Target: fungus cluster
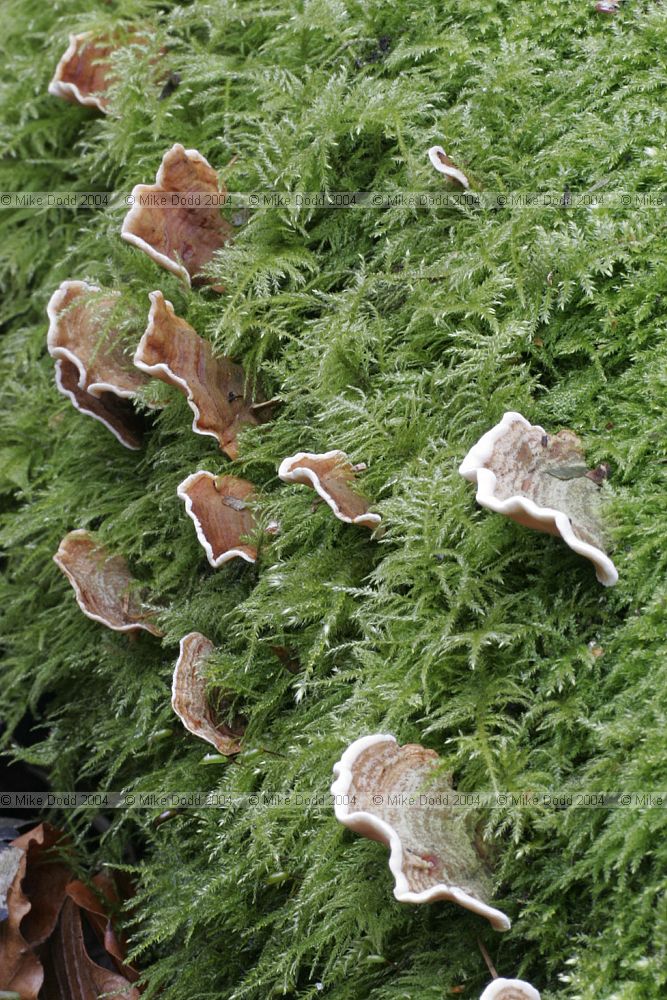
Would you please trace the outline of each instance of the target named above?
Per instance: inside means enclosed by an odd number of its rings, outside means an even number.
[[[216,356],[210,344],[180,317],[159,289],[150,293],[149,322],[131,361],[123,349],[115,314],[122,296],[79,281],[65,281],[48,303],[48,349],[56,362],[56,384],[78,409],[100,421],[128,448],[139,448],[130,401],[152,376],[183,391],[194,415],[193,433],[213,437],[230,460],[237,459],[240,428],[266,421],[273,402],[249,395],[244,370],[229,358]],[[418,904],[446,899],[486,918],[497,931],[509,930],[510,919],[492,904],[492,874],[467,815],[452,806],[452,786],[436,753],[416,743],[400,746],[393,735],[375,734],[354,740],[334,767],[335,816],[343,825],[388,847],[396,900]],[[468,452],[459,473],[477,485],[477,503],[529,527],[560,536],[574,551],[593,561],[601,583],[612,586],[619,575],[605,551],[598,499],[603,473],[586,469],[580,440],[569,430],[552,436],[511,411]],[[212,284],[205,271],[232,233],[219,208],[225,192],[212,166],[199,152],[176,143],[164,155],[154,184],[136,184],[120,236],[188,284]],[[92,533],[81,529],[67,533],[53,559],[71,583],[83,614],[115,631],[162,634],[123,556],[111,554]],[[177,490],[211,566],[217,568],[236,558],[253,564],[259,556],[251,538],[257,529],[253,515],[254,485],[246,479],[199,470],[183,479]],[[227,723],[231,708],[226,696],[213,703],[207,690],[205,666],[214,652],[214,644],[198,631],[183,636],[172,682],[172,708],[187,730],[228,756],[239,752],[246,722],[236,715]],[[382,519],[356,487],[356,467],[340,449],[322,453],[300,452],[281,461],[277,474],[283,482],[310,485],[341,522],[376,530]],[[106,112],[111,73],[112,41],[74,34],[48,89],[54,94]],[[539,1000],[539,993],[526,981],[497,978],[485,988],[480,1000]],[[434,168],[463,189],[470,189],[470,179],[438,145],[427,151]],[[289,650],[274,645],[275,654],[293,663]]]

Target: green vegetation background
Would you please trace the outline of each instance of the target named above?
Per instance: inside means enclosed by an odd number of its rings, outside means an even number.
[[[42,742],[16,754],[49,771],[54,788],[327,792],[332,766],[347,742],[383,730],[437,749],[462,790],[632,791],[667,787],[666,529],[667,275],[664,207],[392,208],[343,211],[259,208],[214,266],[228,293],[191,292],[118,237],[127,195],[135,182],[151,182],[164,151],[176,141],[200,149],[233,190],[444,190],[425,153],[438,142],[489,191],[664,191],[667,156],[667,21],[662,3],[628,0],[618,18],[598,16],[592,2],[465,0],[205,2],[3,0],[0,108],[0,189],[115,191],[106,210],[4,210],[0,245],[3,390],[0,402],[4,644],[0,714],[13,727],[29,708],[39,718]],[[114,812],[103,840],[91,836],[88,813],[55,815],[78,837],[90,864],[127,861],[138,844],[139,911],[131,936],[150,985],[147,995],[173,1000],[277,997],[387,1000],[477,996],[488,978],[475,941],[484,941],[501,975],[524,974],[550,998],[652,1000],[667,990],[667,812],[496,808],[487,814],[486,834],[499,848],[495,899],[514,919],[507,936],[448,903],[409,908],[394,901],[385,848],[345,832],[328,809],[242,807],[188,811],[155,828],[156,811]],[[87,279],[122,291],[129,311],[128,348],[144,332],[149,291],[159,287],[198,331],[285,400],[273,423],[245,433],[238,471],[259,485],[262,515],[283,525],[257,564],[210,569],[174,489],[196,468],[230,469],[213,441],[192,435],[186,402],[163,386],[169,406],[152,419],[144,451],[132,454],[56,392],[45,344],[47,298],[65,278]],[[582,435],[589,463],[610,462],[613,498],[608,510],[621,582],[608,591],[565,545],[479,510],[456,467],[470,445],[509,408],[554,431],[567,426]],[[167,636],[130,641],[84,618],[51,558],[64,533],[93,526],[149,585]],[[162,82],[135,48],[117,54],[121,76],[108,118],[50,97],[46,86],[71,31],[105,28],[119,20],[143,23],[182,85],[160,102]],[[170,712],[170,680],[179,637],[196,628],[217,643],[210,682],[230,690],[249,720],[245,751],[235,764],[206,765],[206,746],[188,734]],[[304,487],[280,485],[275,468],[288,453],[335,447],[369,466],[361,481],[388,525],[382,540],[340,523]],[[290,673],[270,649],[278,644],[295,649],[302,672]]]

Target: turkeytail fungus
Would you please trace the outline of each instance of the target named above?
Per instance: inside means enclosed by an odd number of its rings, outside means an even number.
[[[95,108],[107,114],[108,106],[106,92],[113,79],[109,58],[115,47],[108,39],[96,39],[88,32],[69,35],[69,45],[59,62],[48,88],[50,94],[71,102]]]
[[[369,502],[351,486],[355,478],[355,470],[345,453],[338,449],[322,454],[300,452],[283,460],[278,470],[279,478],[285,482],[294,482],[312,486],[320,497],[326,502],[337,518],[346,523],[364,526],[374,530],[381,521],[379,514],[369,512]]]
[[[261,405],[262,398],[255,402],[246,394],[244,370],[226,357],[215,357],[210,344],[198,335],[186,321],[175,314],[172,304],[166,300],[159,290],[149,294],[151,302],[148,325],[135,353],[134,364],[142,371],[178,388],[186,395],[189,405],[195,416],[192,426],[193,433],[215,437],[222,449],[232,460],[238,457],[237,433],[242,425],[262,423],[269,418],[268,407]]]
[[[540,993],[530,984],[522,980],[514,979],[496,978],[488,985],[480,996],[480,1000],[540,1000]]]
[[[141,446],[135,413],[129,402],[147,382],[146,376],[137,371],[122,349],[113,316],[120,297],[119,292],[105,292],[83,281],[64,281],[50,298],[47,308],[49,323],[47,345],[49,353],[56,361],[56,384],[58,389],[71,400],[75,408],[103,423],[126,448],[137,449]]]
[[[87,530],[79,529],[70,532],[64,537],[54,557],[54,561],[68,579],[74,590],[77,602],[86,616],[105,625],[115,631],[126,632],[145,630],[157,636],[162,634],[154,622],[154,615],[142,605],[136,593],[136,584],[123,557],[119,555],[111,555]]]
[[[337,820],[356,832],[385,844],[390,848],[389,866],[395,881],[394,894],[397,900],[415,904],[443,900],[450,900],[486,918],[496,930],[507,930],[511,926],[508,917],[488,903],[491,887],[490,875],[476,848],[474,834],[469,830],[464,813],[449,806],[452,785],[440,774],[433,777],[440,761],[436,753],[416,744],[399,745],[393,736],[379,734],[364,737],[351,744],[334,767],[335,780],[331,787]]]
[[[202,667],[216,647],[199,632],[192,632],[181,638],[179,655],[174,671],[172,689],[172,707],[186,728],[196,736],[212,744],[222,755],[229,756],[238,753],[241,748],[239,740],[243,735],[245,727],[241,719],[234,719],[231,726],[217,722],[206,689],[206,680],[202,673]],[[221,715],[227,706],[223,703],[219,706]]]
[[[482,506],[507,516],[521,525],[561,537],[571,549],[594,564],[598,581],[612,587],[618,580],[617,570],[604,550],[604,534],[600,519],[600,484],[605,480],[604,467],[587,471],[580,440],[572,431],[562,430],[556,435],[548,435],[541,426],[531,425],[520,413],[506,412],[499,423],[482,437],[467,454],[459,469],[460,475],[477,485],[476,501]]]
[[[206,471],[197,471],[178,485],[177,494],[185,503],[186,511],[194,523],[198,539],[205,551],[210,565],[216,568],[237,557],[252,563],[257,559],[257,549],[241,540],[252,532],[256,526],[247,502],[253,493],[253,485],[246,480],[227,475],[216,476]]]
[[[124,240],[142,250],[159,265],[177,275],[187,284],[211,284],[211,280],[201,273],[217,251],[230,239],[232,228],[221,216],[220,208],[227,190],[219,185],[216,172],[196,149],[186,149],[177,143],[165,153],[154,184],[136,184],[131,193],[132,205],[123,222],[121,235]],[[224,290],[218,285],[211,285],[216,292]]]
[[[431,163],[435,168],[439,172],[462,188],[466,190],[470,188],[470,181],[466,175],[449,157],[441,146],[433,146],[428,151],[428,156]]]

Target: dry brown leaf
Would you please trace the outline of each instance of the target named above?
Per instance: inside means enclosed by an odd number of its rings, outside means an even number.
[[[64,902],[56,929],[50,940],[45,958],[46,976],[41,1000],[97,1000],[103,993],[108,1000],[139,1000],[139,990],[131,984],[125,976],[101,966],[90,958],[85,945],[82,925],[81,910],[69,896]]]
[[[44,978],[42,963],[33,949],[46,940],[53,930],[65,897],[64,886],[70,876],[68,866],[50,854],[51,849],[64,838],[61,832],[48,824],[41,824],[11,842],[9,849],[2,852],[3,864],[13,866],[14,872],[11,883],[6,886],[6,900],[7,916],[0,924],[0,989],[17,992],[23,1000],[37,1000]]]

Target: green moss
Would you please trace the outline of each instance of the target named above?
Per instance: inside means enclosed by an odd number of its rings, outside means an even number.
[[[194,2],[5,0],[0,78],[0,189],[111,191],[108,207],[94,211],[3,209],[0,254],[2,357],[0,540],[7,558],[1,596],[5,648],[0,714],[13,727],[29,707],[43,727],[43,742],[11,751],[47,768],[54,787],[326,793],[333,764],[348,741],[380,729],[435,748],[465,790],[636,791],[666,787],[666,613],[667,271],[663,208],[624,205],[478,208],[394,206],[345,210],[258,208],[213,266],[228,292],[189,291],[118,237],[132,184],[151,181],[164,151],[175,141],[198,148],[220,170],[230,190],[443,191],[443,180],[427,163],[426,148],[438,142],[489,191],[650,191],[664,185],[667,139],[664,14],[660,5],[628,0],[618,18],[599,18],[592,4],[490,0],[370,2]],[[153,996],[167,1000],[320,996],[346,1000],[428,1000],[463,985],[465,997],[477,997],[487,977],[475,940],[483,939],[501,975],[522,973],[551,997],[650,999],[664,996],[667,866],[664,810],[499,808],[487,812],[486,834],[499,848],[496,900],[515,921],[503,938],[448,903],[414,909],[394,902],[385,849],[342,830],[330,809],[270,808],[247,801],[229,810],[190,810],[156,828],[150,811],[114,812],[102,843],[92,837],[87,813],[56,815],[89,852],[90,860],[133,860],[127,845],[138,845],[139,908],[131,934]],[[45,351],[45,302],[63,278],[89,279],[122,290],[142,332],[149,291],[159,287],[187,320],[284,400],[272,424],[245,433],[238,471],[258,484],[263,516],[279,519],[281,532],[254,567],[210,569],[174,489],[201,465],[217,472],[230,468],[211,440],[192,435],[190,412],[177,393],[159,391],[171,404],[152,417],[144,451],[127,453],[100,424],[79,415],[53,387],[53,364]],[[591,567],[560,543],[480,510],[456,467],[469,447],[508,408],[554,431],[568,426],[581,435],[589,463],[610,462],[618,587],[602,590]],[[150,586],[167,636],[130,642],[84,618],[51,558],[64,532],[94,526]],[[165,101],[147,56],[119,52],[120,81],[108,118],[48,97],[47,84],[69,33],[120,19],[143,23],[182,83]],[[216,642],[211,681],[231,691],[248,718],[247,753],[225,767],[203,764],[206,749],[172,717],[168,690],[179,637],[195,628]],[[279,484],[276,466],[292,452],[334,447],[369,465],[361,483],[388,525],[382,540],[340,523],[302,487]],[[293,648],[303,670],[292,675],[271,650],[273,644]]]

